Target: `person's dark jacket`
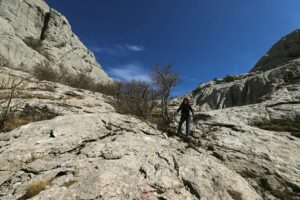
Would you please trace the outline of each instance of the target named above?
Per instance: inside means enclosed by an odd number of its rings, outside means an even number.
[[[177,111],[177,114],[180,110],[181,112],[181,117],[184,118],[188,118],[190,115],[190,110],[193,114],[193,110],[191,106],[192,105],[186,104],[181,104]]]

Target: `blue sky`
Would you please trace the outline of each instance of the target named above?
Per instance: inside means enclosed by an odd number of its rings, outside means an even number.
[[[46,0],[50,5],[68,18],[74,32],[78,35],[85,45],[94,52],[98,61],[113,78],[126,80],[134,78],[149,81],[151,68],[155,64],[163,65],[172,64],[174,69],[181,76],[181,82],[173,93],[180,94],[193,90],[199,83],[230,74],[238,74],[248,72],[263,54],[277,41],[285,35],[300,27],[300,0],[294,0],[90,0],[82,1],[66,0],[62,1],[54,0]]]

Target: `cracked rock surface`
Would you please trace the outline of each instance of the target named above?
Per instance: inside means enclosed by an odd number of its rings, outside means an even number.
[[[235,76],[230,76],[202,84],[188,96],[193,103],[193,107],[197,111],[192,124],[192,147],[200,147],[206,149],[208,153],[218,159],[225,166],[241,175],[263,199],[272,200],[270,199],[296,200],[300,199],[300,76],[300,64],[298,56],[288,58],[288,62],[282,62],[275,59],[277,50],[279,54],[293,50],[299,49],[299,29],[281,40],[272,48],[269,58],[262,58],[267,59],[275,58],[274,62],[269,61],[277,66],[260,64],[261,72],[257,71],[257,67],[252,70],[257,72]],[[183,97],[171,101],[171,108],[175,111]],[[172,131],[176,131],[176,123],[175,123]],[[285,50],[280,48],[286,46]]]
[[[202,85],[189,96],[194,104],[196,112],[191,128],[192,132],[190,140],[183,140],[174,136],[178,118],[167,133],[162,132],[154,125],[129,115],[119,115],[110,104],[112,99],[101,94],[77,89],[46,81],[40,82],[33,78],[29,78],[22,93],[26,98],[20,109],[27,112],[34,107],[38,111],[49,112],[51,119],[43,121],[33,122],[6,133],[0,133],[0,199],[8,200],[39,199],[71,200],[84,199],[166,199],[235,200],[300,200],[300,194],[300,81],[299,60],[295,59],[274,69],[239,76],[230,81],[218,80]],[[6,81],[11,77],[30,77],[27,73],[5,68],[0,68],[0,79]],[[177,109],[181,99],[175,99],[171,105],[171,109]],[[41,38],[47,38],[46,29]],[[20,100],[13,98],[13,103]]]
[[[25,125],[7,133],[1,133],[6,139],[0,139],[0,199],[67,199],[208,199],[262,199],[252,186],[238,173],[224,164],[203,148],[199,147],[191,148],[189,144],[182,141],[175,137],[166,137],[152,125],[131,116],[116,113],[113,107],[106,103],[109,99],[98,93],[94,93],[48,82],[38,82],[32,81],[25,90],[41,94],[47,94],[49,98],[38,99],[38,98],[27,99],[26,103],[32,105],[46,106],[54,112],[58,113],[58,116],[50,120],[36,122]],[[47,185],[41,188],[39,192],[30,196],[30,190],[34,185]],[[55,91],[50,92],[43,89],[45,85],[55,87]],[[13,70],[3,70],[0,74],[11,73]]]

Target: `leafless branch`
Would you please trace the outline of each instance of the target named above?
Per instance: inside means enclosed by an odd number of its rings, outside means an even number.
[[[168,106],[168,102],[170,97],[171,91],[171,89],[175,87],[177,84],[179,79],[178,75],[174,72],[172,71],[171,66],[172,65],[168,65],[162,68],[158,66],[154,66],[152,72],[152,78],[154,83],[159,90],[161,95],[161,105],[162,115],[165,121],[169,123]]]
[[[9,79],[5,81],[6,80],[2,80],[1,85],[1,90],[6,91],[8,91],[8,94],[4,93],[4,102],[1,103],[0,110],[0,129],[3,129],[5,125],[5,124],[13,112],[15,112],[20,104],[20,102],[18,103],[14,103],[13,105],[13,100],[17,95],[24,82],[24,80],[22,79],[15,79],[11,80],[10,76]]]

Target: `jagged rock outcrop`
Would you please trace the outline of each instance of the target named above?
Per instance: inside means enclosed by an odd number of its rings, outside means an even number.
[[[96,81],[96,83],[108,83],[112,81],[97,62],[92,52],[87,49],[81,42],[77,36],[72,31],[70,25],[65,17],[55,10],[51,8],[42,0],[0,0],[0,33],[1,37],[0,48],[0,65],[12,68],[27,72],[32,73],[35,67],[44,67],[51,68],[59,72],[73,74],[84,73]]]
[[[254,189],[265,199],[273,199],[296,200],[300,199],[300,179],[299,175],[300,169],[300,160],[298,154],[300,150],[300,142],[299,138],[300,128],[300,107],[299,88],[293,91],[299,94],[294,96],[294,102],[287,96],[285,99],[284,95],[292,95],[285,89],[282,89],[273,95],[272,99],[259,104],[208,111],[196,114],[194,118],[194,127],[192,128],[194,137],[193,143],[206,149],[214,156],[229,168],[235,171],[245,178]]]
[[[251,71],[253,72],[258,71],[266,71],[275,68],[288,62],[295,59],[300,58],[300,31],[299,29],[294,31],[288,35],[284,37],[278,42],[269,50],[267,54],[262,57]]]
[[[240,76],[241,80],[236,80],[230,83],[216,84],[213,81],[195,93],[204,95],[202,96],[189,96],[194,102],[194,109],[198,111],[194,118],[192,126],[193,143],[194,145],[205,149],[231,169],[242,175],[257,192],[265,199],[273,199],[296,200],[300,199],[300,161],[297,155],[300,150],[300,74],[298,62],[293,62],[273,70],[268,71],[264,73],[251,75],[250,77]],[[253,102],[237,101],[242,96],[230,96],[230,91],[238,85],[241,86],[241,90],[234,91],[236,95],[241,95],[246,82],[250,83],[254,80],[261,80],[261,84],[253,83],[252,87],[258,89],[252,91],[252,95],[261,94],[260,98],[255,99]],[[258,93],[263,90],[266,85],[271,85],[271,83],[275,85],[269,90],[264,93]],[[173,103],[174,111],[178,106],[176,99]],[[177,124],[175,122],[173,130],[175,133]],[[206,99],[202,98],[206,94]],[[223,107],[217,107],[221,104]]]
[[[202,110],[218,109],[251,104],[262,102],[279,89],[291,85],[297,85],[299,88],[300,80],[300,61],[295,60],[289,63],[269,71],[258,73],[252,73],[244,75],[228,78],[221,79],[204,84],[200,85],[197,89],[193,91],[193,98],[197,106]]]
[[[262,58],[255,67],[251,70],[252,72],[238,76],[228,76],[221,79],[216,79],[208,83],[204,83],[192,92],[192,98],[197,106],[202,110],[218,109],[252,104],[261,102],[268,98],[277,90],[292,84],[299,85],[300,79],[300,31],[297,30],[285,37],[273,46],[267,55]]]

